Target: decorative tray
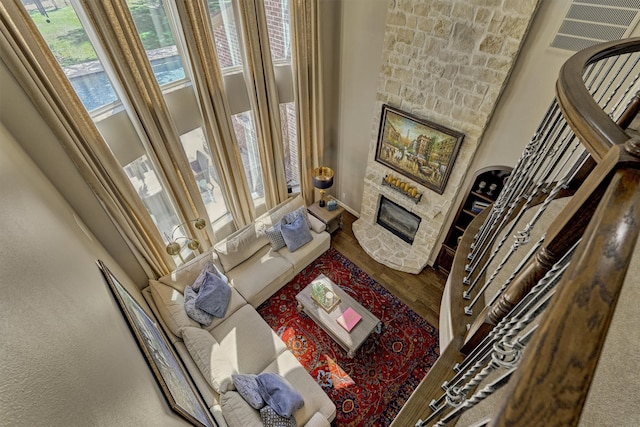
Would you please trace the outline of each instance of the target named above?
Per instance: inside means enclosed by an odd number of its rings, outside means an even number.
[[[336,307],[340,304],[341,300],[339,296],[332,291],[331,287],[327,286],[326,282],[322,279],[315,279],[311,284],[311,297],[316,304],[323,308],[326,312],[330,312]],[[327,294],[330,294],[328,299]]]

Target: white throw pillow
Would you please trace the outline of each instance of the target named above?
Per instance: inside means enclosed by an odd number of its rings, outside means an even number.
[[[264,234],[258,235],[254,224],[250,224],[234,233],[226,239],[214,246],[216,252],[225,271],[228,272],[236,266],[243,262],[257,252],[259,249],[268,244],[268,240]]]
[[[226,357],[221,350],[219,344],[209,332],[204,329],[189,327],[182,330],[182,337],[189,353],[205,378],[209,384],[216,392],[223,393],[229,390],[233,389],[233,375],[238,373],[233,365]]]
[[[184,295],[172,287],[154,280],[149,280],[151,293],[157,307],[166,325],[172,333],[180,338],[182,331],[185,327],[199,327],[199,324],[188,316],[185,310],[184,303]]]

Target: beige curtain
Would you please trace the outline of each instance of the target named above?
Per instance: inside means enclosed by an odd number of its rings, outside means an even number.
[[[244,75],[254,116],[258,140],[265,194],[265,202],[268,209],[287,199],[287,186],[284,165],[284,151],[278,99],[269,43],[264,4],[263,0],[238,0],[236,18],[240,25],[243,44],[243,59]]]
[[[321,51],[320,46],[318,0],[290,0],[291,14],[291,26],[294,79],[294,94],[296,109],[298,146],[300,171],[301,191],[308,205],[314,202],[314,188],[311,181],[311,172],[314,167],[323,165],[324,132],[323,127],[323,107],[321,65]]]
[[[188,160],[181,145],[179,134],[169,113],[160,87],[156,79],[125,0],[112,0],[108,2],[88,0],[78,0],[83,9],[77,12],[86,14],[99,40],[99,44],[119,83],[115,86],[134,126],[147,150],[147,155],[153,157],[153,163],[157,165],[156,173],[164,175],[166,186],[171,198],[176,201],[175,207],[181,222],[200,217],[208,217]],[[192,221],[183,226],[188,229],[191,236],[197,236],[204,249],[210,248],[213,240],[213,232],[210,224],[202,231],[195,229]]]
[[[238,228],[248,224],[254,216],[254,209],[243,168],[235,135],[230,118],[231,114],[224,92],[221,72],[217,61],[217,57],[206,0],[176,0],[175,4],[180,20],[183,24],[183,31],[188,49],[196,93],[203,118],[203,129],[214,159],[227,204]]]
[[[164,252],[164,243],[155,225],[121,167],[113,156],[53,55],[19,0],[3,0],[0,4],[0,44],[3,60],[14,77],[20,84],[49,125],[86,181],[90,186],[133,251],[149,277],[156,277],[167,273],[174,268],[173,259]]]

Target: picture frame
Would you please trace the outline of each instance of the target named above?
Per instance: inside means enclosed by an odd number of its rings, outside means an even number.
[[[172,347],[164,332],[114,276],[103,261],[97,260],[96,262],[116,300],[124,317],[159,385],[172,409],[194,425],[204,427],[218,427],[198,391],[194,387],[191,379]]]
[[[428,188],[439,194],[443,193],[464,137],[462,133],[402,111],[383,103],[375,159],[376,161]]]

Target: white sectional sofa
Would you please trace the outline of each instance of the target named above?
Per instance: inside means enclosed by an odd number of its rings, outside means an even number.
[[[302,197],[290,199],[261,216],[252,224],[236,232],[207,252],[200,255],[169,275],[150,281],[143,294],[171,340],[219,425],[233,427],[263,426],[258,410],[254,409],[235,391],[232,378],[232,374],[257,374],[268,372],[280,374],[302,395],[305,404],[293,414],[298,426],[329,426],[336,413],[335,405],[258,313],[255,309],[295,276],[300,271],[330,247],[330,235],[325,231],[325,224],[308,214],[312,240],[292,253],[285,247],[277,251],[272,249],[264,231],[286,214],[304,205]],[[209,326],[204,327],[190,318],[184,308],[184,288],[192,283],[210,260],[228,277],[231,288],[231,297],[224,318],[215,318]]]

